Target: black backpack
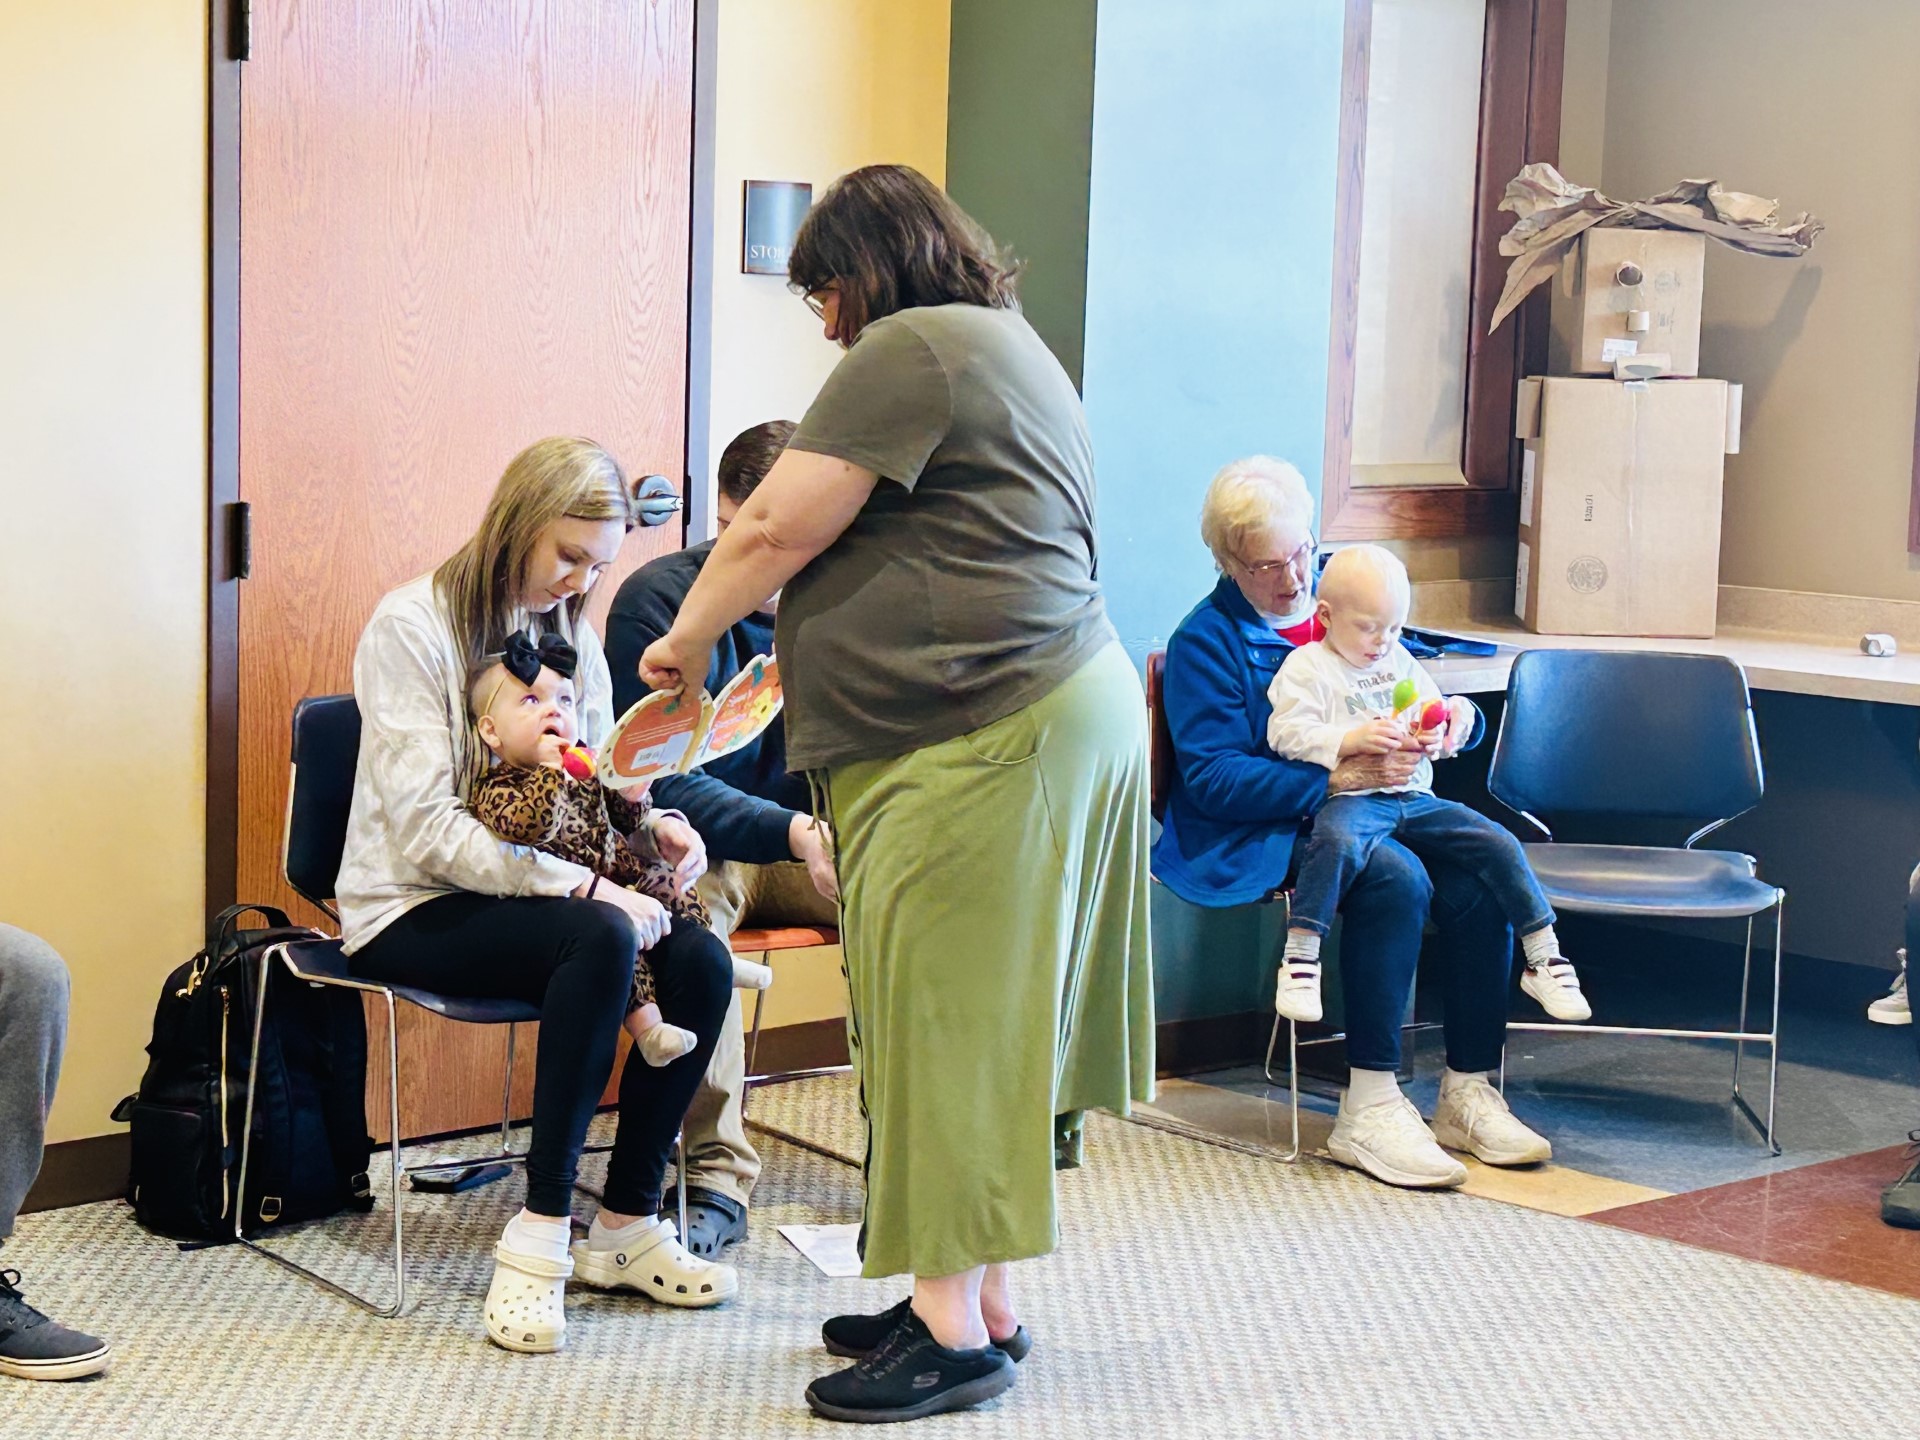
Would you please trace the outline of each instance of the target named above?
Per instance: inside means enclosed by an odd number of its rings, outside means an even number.
[[[268,968],[271,997],[263,1025],[245,1201],[234,1195],[239,1179],[248,1072],[264,950],[281,942],[325,940],[318,931],[290,924],[285,912],[266,906],[232,906],[214,919],[205,949],[168,977],[156,1010],[147,1067],[138,1092],[120,1103],[113,1117],[131,1124],[130,1202],[141,1225],[177,1239],[221,1243],[234,1239],[234,1205],[242,1202],[248,1235],[272,1225],[373,1208],[367,1171],[372,1147],[365,1116],[366,1030],[360,996],[349,989],[301,983],[277,963]],[[241,929],[235,922],[250,910],[265,918],[270,929]]]

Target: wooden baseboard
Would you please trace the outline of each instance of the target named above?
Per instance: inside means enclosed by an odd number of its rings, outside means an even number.
[[[28,1213],[121,1198],[126,1192],[130,1162],[130,1137],[123,1132],[49,1145],[40,1174],[22,1209]],[[1159,1023],[1157,1027],[1158,1074],[1178,1075],[1256,1061],[1263,1055],[1273,1017],[1264,1011]],[[847,1063],[846,1022],[837,1018],[769,1028],[761,1035],[757,1065],[762,1073],[822,1068]]]
[[[46,1148],[40,1173],[23,1204],[23,1214],[121,1198],[126,1194],[130,1169],[130,1135],[123,1132],[57,1143]]]
[[[829,1067],[848,1063],[848,1053],[846,1021],[840,1017],[768,1028],[762,1032],[754,1067],[758,1073],[766,1074]]]

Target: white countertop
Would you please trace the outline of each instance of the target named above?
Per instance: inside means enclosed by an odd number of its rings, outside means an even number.
[[[1903,652],[1893,657],[1869,657],[1860,651],[1857,639],[1845,641],[1751,629],[1724,628],[1712,639],[1567,636],[1533,634],[1514,622],[1502,624],[1481,619],[1465,623],[1423,624],[1416,619],[1417,627],[1500,644],[1499,654],[1485,658],[1444,656],[1423,663],[1447,693],[1475,694],[1504,691],[1513,660],[1522,649],[1547,648],[1725,655],[1742,666],[1753,689],[1871,701],[1920,707],[1920,653]]]

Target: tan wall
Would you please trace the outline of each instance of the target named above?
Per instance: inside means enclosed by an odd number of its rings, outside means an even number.
[[[1920,87],[1913,82],[1913,60],[1920,55],[1920,6],[1909,0],[1613,0],[1603,186],[1612,195],[1644,196],[1685,177],[1708,176],[1819,215],[1831,228],[1805,260],[1775,262],[1708,246],[1702,372],[1745,383],[1744,450],[1727,464],[1722,583],[1920,600],[1920,570],[1905,549],[1915,426],[1916,359],[1920,357]]]
[[[841,353],[782,278],[740,273],[742,184],[746,179],[809,180],[817,196],[834,176],[877,161],[910,163],[937,181],[944,181],[950,0],[824,0],[800,6],[788,0],[725,0],[720,9],[717,89],[711,455],[716,462],[728,439],[751,424],[778,417],[798,420]],[[846,1000],[836,951],[786,952],[772,959],[779,980],[768,994],[767,1025],[800,1023],[844,1014]]]
[[[14,618],[8,668],[13,696],[0,730],[11,781],[0,828],[0,919],[44,935],[66,958],[74,974],[74,1007],[65,1072],[51,1124],[54,1141],[111,1132],[106,1111],[137,1082],[160,979],[196,948],[203,884],[204,810],[206,6],[203,0],[63,0],[61,5],[0,4],[0,292],[0,601]]]
[[[798,419],[840,354],[782,278],[740,273],[742,184],[748,179],[809,181],[817,194],[838,174],[871,162],[904,162],[943,182],[945,164],[950,0],[726,0],[720,7],[717,86],[711,452],[715,462],[729,438],[753,423],[776,418]]]

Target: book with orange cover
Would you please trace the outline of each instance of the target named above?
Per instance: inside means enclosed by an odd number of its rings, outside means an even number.
[[[776,661],[771,656],[756,656],[717,695],[655,692],[641,699],[622,716],[602,750],[598,769],[605,785],[623,789],[664,774],[683,773],[737,751],[756,739],[781,711],[782,694]]]

